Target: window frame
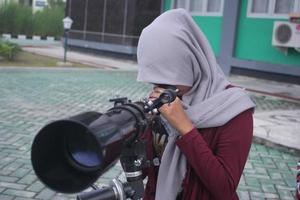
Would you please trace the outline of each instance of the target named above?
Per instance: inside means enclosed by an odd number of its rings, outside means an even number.
[[[247,17],[250,18],[258,18],[275,19],[287,19],[289,18],[289,14],[281,14],[275,13],[275,10],[276,0],[269,0],[268,11],[267,13],[255,13],[251,12],[251,9],[253,4],[253,0],[248,0],[247,9]],[[294,7],[292,12],[294,12],[298,10],[300,11],[300,0],[295,0]]]
[[[190,11],[190,1],[192,0],[185,0],[185,9],[193,16],[206,16],[219,17],[223,16],[224,5],[224,1],[226,0],[219,0],[221,1],[220,10],[219,12],[207,12],[207,4],[209,0],[202,0],[203,2],[202,10],[200,11]],[[175,1],[177,0],[172,0],[171,8],[175,9]]]

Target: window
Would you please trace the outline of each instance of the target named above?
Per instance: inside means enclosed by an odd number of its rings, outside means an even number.
[[[254,13],[268,13],[269,1],[270,0],[253,0],[251,8],[251,12]]]
[[[185,8],[186,6],[186,0],[174,0],[174,7],[177,8]]]
[[[173,0],[173,8],[183,8],[187,10],[193,15],[215,16],[222,16],[224,3],[224,0]]]
[[[222,1],[220,0],[211,0],[207,1],[207,12],[219,12],[221,11],[221,7]]]
[[[248,0],[248,6],[247,15],[248,17],[261,18],[288,18],[288,14],[292,12],[299,12],[300,10],[300,0]]]
[[[276,0],[275,5],[275,13],[282,14],[284,14],[289,13],[294,11],[295,1],[296,0]]]

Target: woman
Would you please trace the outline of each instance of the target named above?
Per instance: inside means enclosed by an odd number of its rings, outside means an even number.
[[[139,68],[137,80],[154,84],[153,90],[150,95],[150,100],[158,97],[165,87],[175,87],[179,89],[178,96],[174,102],[169,105],[164,105],[159,109],[161,116],[152,127],[152,131],[147,132],[145,137],[154,142],[148,146],[148,152],[151,159],[158,157],[161,165],[152,167],[146,170],[148,178],[144,199],[169,200],[179,199],[190,200],[199,199],[204,200],[208,199],[227,200],[238,199],[236,191],[250,149],[253,129],[252,113],[255,105],[244,91],[240,88],[231,86],[217,64],[215,57],[207,40],[188,13],[182,9],[176,9],[164,13],[157,18],[147,27],[143,31],[139,40],[137,56]]]

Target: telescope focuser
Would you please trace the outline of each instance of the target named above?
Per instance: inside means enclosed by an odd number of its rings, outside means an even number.
[[[169,104],[175,100],[177,96],[177,92],[178,90],[169,89],[165,89],[160,95],[158,98],[153,101],[149,100],[148,101],[146,100],[144,101],[145,105],[145,107],[144,105],[145,113],[154,114],[155,114],[159,113],[158,109],[163,105],[165,104]]]

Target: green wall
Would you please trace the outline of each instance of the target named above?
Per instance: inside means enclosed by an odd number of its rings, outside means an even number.
[[[212,47],[215,54],[218,55],[219,55],[220,45],[221,34],[222,22],[222,17],[201,16],[193,16],[193,18],[198,25],[204,33],[208,39]],[[164,10],[168,10],[171,9],[172,1],[173,0],[165,0],[164,3]]]
[[[197,16],[193,16],[194,19],[196,23],[197,23],[208,39],[212,47],[215,54],[215,55],[219,55],[220,46],[221,38],[222,19],[222,17],[209,17]]]
[[[273,22],[280,19],[249,18],[247,16],[247,0],[241,2],[240,20],[238,26],[237,38],[236,45],[235,53],[234,57],[250,60],[267,62],[270,63],[279,64],[294,65],[300,68],[300,53],[296,52],[294,49],[290,49],[287,56],[272,46],[272,40]]]
[[[234,57],[247,60],[267,62],[269,63],[291,65],[296,66],[300,68],[300,54],[293,49],[289,49],[288,56],[278,50],[272,46],[272,40],[273,22],[277,20],[283,20],[281,19],[247,18],[247,0],[242,0],[241,5],[240,16],[238,24]],[[220,42],[222,30],[222,17],[197,16],[193,16],[194,20],[199,26],[207,37],[216,55],[219,55],[220,47]],[[167,10],[171,9],[172,0],[164,0],[164,9]]]

